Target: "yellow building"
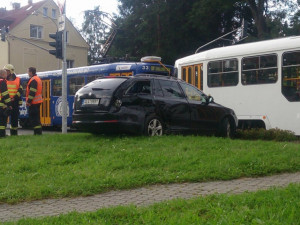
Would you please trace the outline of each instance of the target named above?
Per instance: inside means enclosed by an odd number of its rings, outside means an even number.
[[[53,0],[46,0],[35,3],[29,0],[27,5],[21,8],[19,3],[13,3],[13,10],[7,10],[4,8],[0,8],[0,28],[9,27],[9,31],[6,35],[5,41],[0,41],[0,68],[9,63],[14,65],[16,74],[26,73],[28,67],[36,67],[38,71],[45,71],[61,69],[62,67],[62,62],[53,55],[49,54],[48,50],[54,49],[48,43],[55,41],[49,37],[49,34],[57,32],[58,26],[58,19],[60,15],[59,8]],[[87,57],[89,46],[77,30],[68,19],[66,19],[67,43],[67,68],[75,67],[86,66],[88,65]]]

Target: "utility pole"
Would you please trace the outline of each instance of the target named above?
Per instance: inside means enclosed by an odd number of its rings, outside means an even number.
[[[63,54],[62,73],[62,132],[63,134],[67,133],[67,116],[68,112],[66,111],[68,110],[67,103],[68,105],[67,98],[67,73],[66,54],[66,41],[67,43],[66,36],[66,2],[64,2],[64,9],[59,22],[59,27],[62,27],[63,35]]]
[[[57,32],[54,34],[49,34],[49,37],[55,40],[55,42],[50,42],[49,45],[56,48],[54,49],[56,50],[49,50],[49,53],[56,56],[56,58],[61,59],[62,59],[62,97],[61,95],[62,101],[62,132],[63,134],[67,133],[67,123],[68,109],[67,104],[68,106],[67,97],[67,74],[66,53],[66,42],[67,44],[66,35],[66,0],[58,0],[57,3],[60,10],[60,14],[58,22],[58,27],[55,22],[54,22],[57,28]],[[34,12],[35,15],[39,12]],[[53,19],[47,16],[49,18],[53,21]]]
[[[57,0],[57,3],[60,10],[60,14],[58,22],[58,34],[62,33],[62,84],[62,97],[61,95],[62,101],[62,132],[63,134],[67,133],[67,118],[68,114],[67,89],[67,75],[66,54],[66,44],[67,42],[66,37],[67,39],[66,32],[66,0]]]

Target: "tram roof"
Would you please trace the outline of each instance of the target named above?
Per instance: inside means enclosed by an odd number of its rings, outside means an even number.
[[[101,72],[101,71],[106,72],[110,70],[113,70],[114,72],[130,70],[134,68],[131,68],[138,65],[145,65],[150,63],[144,62],[117,62],[115,63],[103,64],[88,66],[73,68],[71,68],[67,69],[67,76],[72,75],[88,73],[92,74],[95,73],[95,74]],[[62,72],[61,68],[60,70],[56,70],[40,72],[36,72],[39,77],[56,76],[61,76]],[[29,74],[19,74],[18,77],[23,78],[27,78]],[[153,62],[151,63],[153,64],[157,64],[159,63]]]
[[[290,37],[268,40],[248,43],[229,46],[216,48],[205,51],[195,54],[179,59],[175,61],[175,68],[180,64],[186,64],[195,62],[199,62],[199,60],[205,61],[206,60],[222,59],[230,57],[236,57],[249,55],[266,54],[274,52],[283,50],[287,51],[292,50],[296,48],[300,48],[300,36],[294,36]]]

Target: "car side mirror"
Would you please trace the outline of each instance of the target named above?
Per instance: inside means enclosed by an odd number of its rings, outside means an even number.
[[[214,100],[212,96],[207,96],[206,98],[206,102],[207,106],[208,104],[213,102]]]

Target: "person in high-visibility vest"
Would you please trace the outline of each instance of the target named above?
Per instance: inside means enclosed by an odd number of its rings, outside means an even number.
[[[27,85],[26,92],[26,104],[29,108],[29,120],[34,131],[35,136],[36,135],[41,135],[42,133],[42,128],[40,120],[40,106],[43,101],[42,96],[42,83],[41,79],[37,76],[35,67],[29,67],[28,70],[28,74],[30,78]]]
[[[22,100],[21,96],[23,89],[21,84],[20,83],[20,78],[15,75],[14,70],[14,66],[10,64],[6,64],[3,69],[6,70],[7,74],[7,79],[6,77],[7,82],[7,86],[10,98],[11,98],[12,104],[12,109],[10,117],[10,134],[13,135],[18,135],[18,126],[19,112],[19,108],[22,104]]]
[[[0,138],[6,136],[6,132],[7,116],[7,112],[11,110],[12,110],[11,101],[7,88],[6,80],[7,74],[6,70],[0,70]]]

